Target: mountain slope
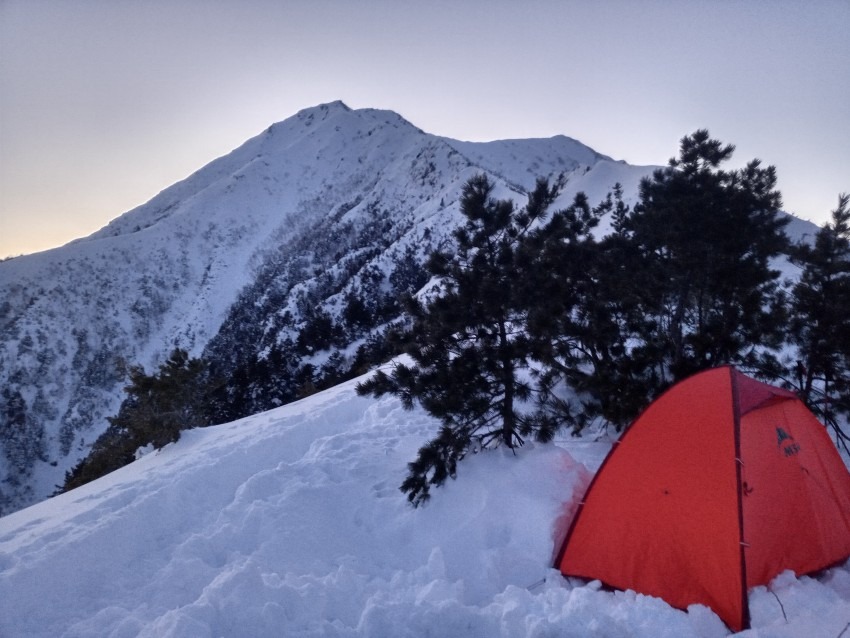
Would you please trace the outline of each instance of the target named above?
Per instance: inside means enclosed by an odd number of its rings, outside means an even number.
[[[367,109],[353,111],[339,101],[307,109],[269,129],[86,238],[57,249],[0,263],[0,468],[0,513],[12,511],[49,495],[107,425],[105,418],[115,413],[122,400],[120,362],[140,363],[151,370],[176,346],[215,358],[225,374],[267,356],[277,347],[293,341],[323,312],[338,322],[351,292],[386,300],[415,284],[426,252],[446,239],[459,220],[458,199],[463,183],[475,173],[486,172],[497,185],[496,196],[524,199],[524,192],[537,176],[566,175],[562,204],[582,189],[596,202],[619,180],[629,199],[651,167],[634,167],[605,157],[566,137],[473,144],[428,135],[393,112]],[[370,329],[352,322],[330,348],[345,352],[368,337]],[[302,348],[300,355],[320,365],[331,353]],[[373,325],[391,314],[392,304],[369,309]],[[270,396],[263,408],[289,399]]]
[[[684,613],[658,599],[629,592],[604,591],[595,583],[564,579],[549,567],[569,516],[611,443],[570,438],[556,445],[526,446],[515,454],[503,449],[473,455],[463,461],[462,480],[448,482],[425,508],[411,509],[396,486],[409,459],[440,424],[421,410],[404,411],[396,398],[368,399],[356,396],[352,381],[292,404],[230,424],[186,432],[180,441],[88,485],[0,519],[0,636],[32,638],[126,636],[166,638],[296,636],[441,636],[722,637],[728,632],[714,613],[697,604]],[[839,636],[850,620],[850,563],[811,578],[782,574],[767,588],[758,586],[749,594],[754,629],[741,636]]]

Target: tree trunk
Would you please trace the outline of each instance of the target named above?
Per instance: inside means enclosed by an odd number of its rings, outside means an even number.
[[[514,409],[514,366],[511,356],[505,320],[499,320],[499,347],[501,362],[502,381],[504,392],[504,398],[502,406],[502,441],[508,447],[513,448],[516,427]]]

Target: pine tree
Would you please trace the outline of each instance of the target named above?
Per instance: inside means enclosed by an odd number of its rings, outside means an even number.
[[[718,167],[731,158],[734,147],[712,139],[706,130],[681,139],[680,157],[641,182],[639,202],[632,211],[623,201],[620,186],[591,212],[586,200],[577,199],[572,208],[593,220],[610,214],[613,232],[597,241],[574,218],[567,224],[556,217],[541,231],[534,286],[541,299],[533,302],[531,328],[539,348],[537,356],[544,364],[544,377],[553,387],[562,379],[582,397],[583,411],[565,415],[576,431],[598,415],[619,430],[628,425],[647,404],[673,382],[699,370],[724,363],[760,363],[770,360],[769,348],[781,345],[784,300],[777,287],[778,273],[770,269],[770,260],[787,247],[774,168],[762,168],[756,159],[742,170],[727,172]]]
[[[0,405],[2,409],[0,413],[0,438],[5,456],[12,470],[10,477],[11,482],[19,483],[25,474],[31,471],[33,463],[44,456],[44,433],[43,426],[34,420],[30,414],[26,401],[19,391],[4,388],[0,396]]]
[[[190,358],[186,351],[176,348],[154,374],[147,374],[139,364],[128,368],[129,383],[125,388],[127,396],[116,417],[106,417],[110,425],[94,444],[89,455],[67,473],[63,491],[67,491],[126,465],[134,460],[136,450],[150,444],[157,450],[179,439],[181,431],[210,424],[210,400],[215,386],[209,377],[207,364],[203,359]]]
[[[528,364],[529,342],[526,335],[527,309],[524,297],[527,284],[523,260],[518,245],[534,223],[542,219],[559,192],[559,185],[550,186],[545,180],[539,180],[524,209],[517,211],[512,201],[492,198],[494,186],[484,175],[471,178],[462,191],[461,210],[467,221],[454,234],[458,246],[455,255],[437,251],[429,258],[428,271],[441,280],[439,295],[428,303],[411,301],[410,309],[413,325],[407,337],[406,350],[414,364],[396,364],[390,375],[380,371],[358,387],[358,393],[379,396],[389,393],[399,396],[407,409],[418,403],[443,423],[437,437],[421,448],[401,488],[415,506],[429,499],[429,487],[456,475],[458,461],[471,450],[502,445],[512,448],[522,445],[525,437],[533,434],[544,440],[554,434],[549,422],[539,420],[525,405],[532,391],[524,373]]]
[[[341,327],[335,324],[330,314],[320,307],[311,309],[310,314],[305,318],[305,322],[297,338],[296,344],[298,353],[302,355],[309,355],[319,351],[330,349],[333,345],[338,345],[343,334]]]
[[[837,208],[832,212],[831,220],[818,231],[813,245],[800,244],[793,252],[793,260],[804,269],[792,292],[790,330],[791,341],[797,346],[799,358],[794,371],[802,397],[819,415],[835,425],[833,408],[850,415],[850,311],[850,201],[850,194],[841,194]],[[845,447],[850,440],[838,429],[839,439],[844,435]]]
[[[140,365],[132,366],[129,370],[130,383],[126,388],[127,400],[117,416],[108,419],[112,427],[129,432],[139,446],[151,444],[158,449],[169,443],[177,441],[182,430],[209,424],[206,420],[206,396],[208,392],[206,373],[206,363],[200,359],[190,358],[185,350],[176,348],[159,368],[157,373],[148,375]]]
[[[577,432],[598,415],[620,430],[644,407],[658,382],[656,358],[649,344],[642,343],[637,336],[651,328],[653,296],[644,294],[645,281],[640,280],[640,253],[620,229],[630,210],[623,201],[621,188],[617,184],[613,192],[592,211],[586,197],[580,193],[569,209],[555,213],[552,221],[533,234],[526,250],[535,255],[532,290],[530,331],[535,340],[535,357],[543,364],[542,385],[555,388],[562,379],[582,397],[582,411],[574,413],[574,406],[561,402],[553,395],[547,396],[550,406],[560,406],[559,416]],[[615,232],[598,241],[591,232],[605,214],[613,216]]]
[[[636,243],[644,258],[641,275],[663,305],[656,334],[646,335],[645,342],[657,341],[664,349],[665,362],[675,381],[705,368],[726,363],[751,361],[757,353],[757,346],[779,346],[781,331],[781,304],[777,292],[778,272],[770,269],[770,260],[788,249],[783,229],[788,219],[780,216],[781,197],[776,188],[775,167],[762,168],[758,159],[752,161],[742,169],[728,172],[718,167],[731,158],[735,148],[710,138],[707,130],[699,130],[681,140],[680,156],[670,160],[668,167],[641,181],[638,204],[622,224],[623,233]]]

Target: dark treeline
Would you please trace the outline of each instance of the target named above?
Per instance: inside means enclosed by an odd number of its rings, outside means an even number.
[[[642,182],[635,206],[626,206],[620,186],[594,207],[582,193],[564,210],[550,211],[564,184],[540,179],[524,207],[492,197],[494,185],[483,174],[466,183],[460,203],[465,223],[455,231],[453,247],[432,252],[424,270],[406,261],[395,287],[407,300],[346,297],[344,311],[336,318],[321,310],[308,314],[297,339],[282,342],[261,360],[250,360],[225,378],[216,372],[216,361],[194,360],[179,350],[152,376],[131,367],[126,401],[90,454],[66,476],[66,490],[130,462],[138,448],[152,443],[157,448],[178,438],[181,429],[221,422],[296,399],[354,376],[400,353],[408,354],[410,363],[397,363],[357,387],[362,394],[395,394],[409,407],[418,403],[442,422],[438,434],[421,448],[401,487],[414,505],[429,499],[430,487],[456,475],[458,461],[471,451],[502,445],[515,449],[530,437],[545,442],[565,428],[577,433],[595,421],[622,431],[664,388],[700,370],[729,362],[764,378],[793,386],[816,413],[832,424],[839,442],[848,442],[834,417],[850,413],[850,215],[846,195],[811,245],[790,245],[774,170],[754,160],[740,170],[721,169],[735,150],[700,131],[681,139],[680,156]],[[319,370],[302,360],[309,354],[343,347],[354,335],[370,335],[352,358],[332,354]],[[802,269],[797,284],[784,287],[772,260],[784,255]],[[433,276],[440,283],[423,298],[411,295]],[[378,332],[369,328],[386,323],[404,309],[403,319]],[[601,232],[600,221],[610,221],[610,231]]]
[[[848,439],[834,419],[836,412],[850,413],[850,243],[848,199],[843,195],[830,223],[819,231],[812,246],[791,246],[783,230],[788,218],[781,214],[774,168],[752,161],[741,170],[727,171],[720,167],[734,152],[701,130],[681,140],[680,156],[642,182],[635,207],[625,206],[619,187],[595,208],[580,193],[569,208],[547,214],[561,187],[541,179],[523,209],[492,197],[493,185],[482,175],[466,184],[461,202],[466,224],[456,231],[457,252],[433,254],[427,268],[443,282],[438,296],[427,303],[410,301],[413,324],[402,345],[413,363],[394,365],[389,373],[380,371],[357,388],[363,394],[399,396],[408,408],[417,402],[442,422],[439,433],[419,451],[401,488],[415,505],[428,499],[430,487],[455,476],[458,461],[469,452],[498,445],[518,447],[527,436],[545,442],[564,426],[578,432],[595,419],[622,430],[656,397],[674,382],[701,370],[732,363],[756,375],[795,387],[815,412],[834,426],[837,440],[846,447]],[[799,283],[787,291],[771,262],[784,254],[803,270]],[[603,218],[613,220],[609,234],[593,232]],[[780,357],[783,350],[797,353],[792,359]]]

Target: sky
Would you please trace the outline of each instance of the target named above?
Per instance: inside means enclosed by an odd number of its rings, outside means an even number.
[[[700,128],[737,147],[731,168],[755,158],[776,166],[785,209],[819,224],[826,221],[840,194],[850,188],[850,0],[785,1],[679,0],[525,0],[347,0],[0,0],[0,257],[41,251],[89,234],[277,122],[307,107],[340,99],[353,108],[392,109],[426,132],[471,141],[568,135],[609,156],[635,164],[664,164],[677,153],[680,138]]]

